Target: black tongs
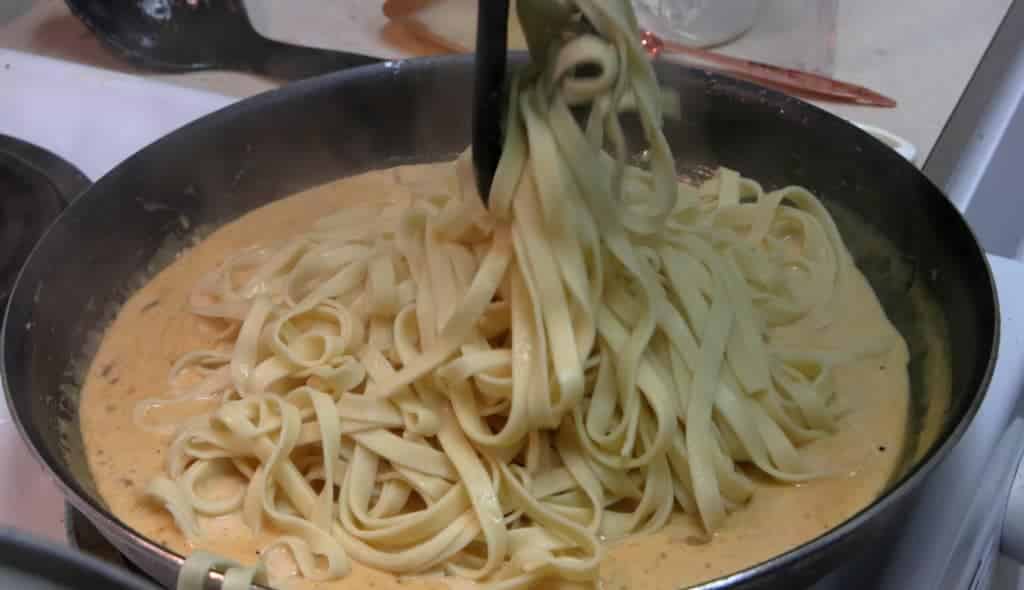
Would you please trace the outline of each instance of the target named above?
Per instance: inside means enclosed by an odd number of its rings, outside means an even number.
[[[478,189],[483,202],[487,204],[494,175],[500,158],[503,141],[502,126],[504,122],[505,86],[507,63],[507,38],[509,7],[509,0],[478,0],[478,15],[475,62],[475,79],[472,127],[472,156]]]

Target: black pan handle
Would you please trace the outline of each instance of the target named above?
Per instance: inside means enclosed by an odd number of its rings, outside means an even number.
[[[264,38],[260,51],[256,52],[250,67],[252,71],[280,80],[292,81],[312,77],[345,69],[379,63],[385,60],[365,55],[317,48],[300,46]]]

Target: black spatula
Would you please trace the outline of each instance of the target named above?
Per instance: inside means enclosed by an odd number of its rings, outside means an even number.
[[[479,0],[475,63],[474,71],[475,75],[473,106],[472,135],[472,154],[478,189],[482,199],[487,202],[494,175],[500,158],[503,140],[502,134],[507,52],[507,35],[509,4],[508,0]]]
[[[162,71],[181,72],[214,69],[249,71],[282,80],[294,80],[381,61],[377,58],[356,54],[298,46],[269,39],[259,34],[252,26],[242,0],[141,0],[128,2],[124,0],[66,0],[69,7],[97,36],[120,55],[140,67]]]

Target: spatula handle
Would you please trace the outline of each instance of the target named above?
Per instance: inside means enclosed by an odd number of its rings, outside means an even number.
[[[509,6],[508,0],[479,0],[475,63],[475,77],[472,128],[472,154],[478,189],[481,197],[486,204],[503,145],[502,132],[507,51],[507,37]]]

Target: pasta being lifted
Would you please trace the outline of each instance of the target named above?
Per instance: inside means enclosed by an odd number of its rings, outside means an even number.
[[[500,588],[529,588],[545,577],[586,584],[596,579],[604,541],[663,527],[677,508],[696,517],[709,533],[754,494],[753,471],[787,483],[827,475],[825,466],[808,463],[798,447],[833,432],[840,409],[834,399],[832,372],[837,366],[902,345],[899,336],[836,348],[795,347],[773,336],[795,322],[826,326],[831,321],[835,296],[853,263],[829,214],[813,195],[796,186],[770,192],[724,167],[699,187],[679,183],[661,125],[667,100],[635,35],[637,27],[629,0],[573,0],[549,3],[544,19],[562,19],[561,35],[545,35],[523,14],[533,65],[515,78],[509,102],[506,143],[487,209],[476,194],[467,154],[454,163],[451,192],[343,209],[286,242],[241,251],[196,285],[190,303],[192,313],[225,322],[225,347],[188,353],[171,369],[172,385],[184,374],[201,376],[169,397],[147,399],[135,409],[138,426],[173,433],[164,474],[150,483],[147,492],[167,508],[188,537],[203,536],[198,517],[238,513],[254,532],[268,526],[279,534],[267,549],[286,549],[304,577],[320,580],[343,577],[354,560],[394,574],[443,573]],[[153,420],[163,407],[190,400],[211,400],[214,409],[177,424]],[[648,157],[642,166],[632,162],[620,119],[628,111],[641,121]],[[230,494],[205,494],[204,483],[221,477],[239,482]]]

